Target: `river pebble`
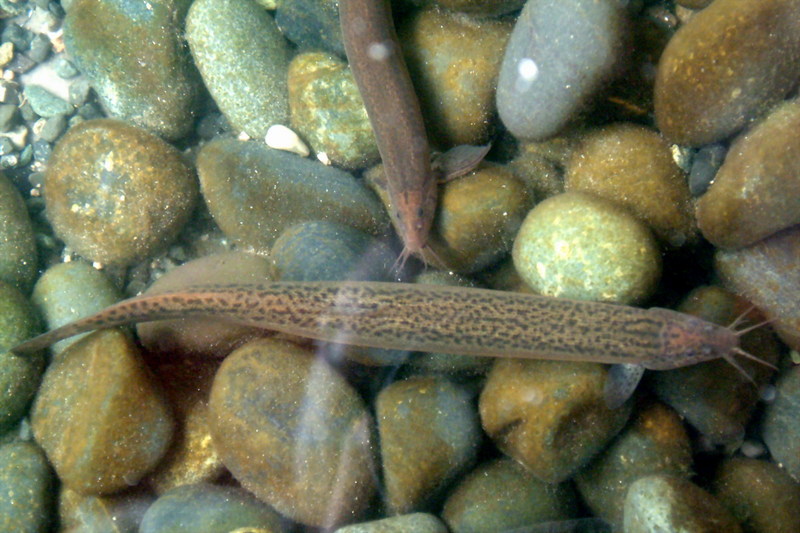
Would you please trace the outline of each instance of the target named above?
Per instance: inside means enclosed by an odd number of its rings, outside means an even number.
[[[493,0],[489,2],[482,0],[437,0],[435,3],[439,6],[451,11],[455,11],[484,16],[497,16],[515,11],[521,8],[524,4],[526,0]]]
[[[198,188],[194,172],[176,149],[146,131],[116,120],[98,119],[83,122],[72,128],[57,144],[49,161],[44,190],[48,217],[56,233],[69,246],[87,259],[101,263],[123,266],[139,261],[162,249],[173,240],[188,218],[196,201]]]
[[[661,273],[661,260],[660,251],[651,232],[626,210],[607,200],[582,193],[568,192],[541,202],[528,214],[518,232],[513,249],[514,264],[521,277],[536,293],[557,297],[631,304],[643,301],[652,294]]]
[[[752,244],[782,229],[800,222],[800,141],[794,133],[800,128],[800,100],[793,100],[777,107],[761,122],[735,140],[711,187],[700,199],[697,205],[697,220],[704,237],[718,247],[727,248],[738,248]]]
[[[156,497],[152,492],[136,487],[102,496],[90,495],[84,495],[67,488],[62,487],[59,496],[59,519],[61,530],[65,532],[100,533],[116,532],[123,533],[133,533],[137,532],[143,516],[150,505],[155,501]]]
[[[200,483],[180,486],[162,495],[149,508],[145,514],[138,530],[141,533],[181,533],[189,531],[197,531],[226,533],[243,528],[261,533],[280,533],[284,531],[278,514],[268,506],[243,489],[236,487],[226,487]]]
[[[234,127],[257,139],[263,139],[272,124],[288,124],[289,113],[286,75],[290,57],[288,46],[271,15],[251,0],[198,0],[193,3],[186,19],[186,39],[205,84],[220,109]]]
[[[625,503],[624,532],[629,533],[650,533],[654,531],[715,531],[730,533],[742,533],[741,527],[729,512],[710,494],[685,478],[666,475],[655,475],[640,478],[632,484],[628,492]]]
[[[161,354],[185,355],[203,359],[223,357],[252,338],[262,337],[267,334],[264,329],[233,323],[214,317],[195,317],[140,323],[136,325],[137,334],[143,346],[150,352]],[[265,257],[238,251],[209,255],[192,260],[166,273],[152,284],[144,293],[149,294],[178,290],[195,285],[241,283],[262,283],[273,279],[273,267]]]
[[[99,311],[121,299],[121,294],[104,272],[94,268],[85,261],[79,260],[54,265],[46,270],[37,281],[32,294],[32,301],[43,318],[48,330],[59,327],[79,318],[87,316]],[[52,353],[58,353],[87,334],[81,334],[58,342],[51,346]]]
[[[718,250],[715,256],[716,269],[726,285],[745,297],[775,320],[773,325],[783,341],[796,350],[800,351],[800,301],[797,297],[800,292],[800,269],[798,269],[798,259],[800,255],[800,225],[778,233],[755,245],[737,250]]]
[[[672,246],[680,246],[696,237],[696,230],[691,199],[685,175],[675,163],[668,145],[656,132],[645,127],[628,123],[617,123],[600,129],[588,134],[573,155],[566,169],[565,184],[566,190],[590,193],[607,199],[625,207],[648,226],[661,241]]]
[[[288,85],[292,127],[308,142],[315,153],[323,153],[332,164],[348,169],[361,168],[375,164],[379,159],[378,147],[362,100],[351,72],[344,61],[324,52],[305,52],[294,57],[289,66]]]
[[[782,374],[776,384],[776,394],[773,402],[769,404],[765,410],[762,428],[762,436],[774,460],[792,476],[795,480],[800,479],[800,426],[798,422],[800,418],[800,366],[793,366]]]
[[[558,133],[615,73],[626,48],[626,17],[624,9],[619,2],[604,0],[528,0],[521,12],[505,51],[497,86],[497,108],[502,122],[514,136],[524,139],[543,139]]]
[[[288,343],[269,339],[263,339],[249,343],[235,351],[226,359],[215,378],[209,401],[210,418],[214,443],[226,466],[243,486],[287,517],[304,524],[325,527],[356,520],[369,503],[375,487],[375,477],[371,437],[373,422],[362,401],[346,381],[312,352]]]
[[[32,225],[23,198],[13,184],[0,172],[0,280],[10,284],[25,292],[30,289],[37,275],[37,264],[36,245]]]
[[[520,224],[534,202],[523,183],[504,167],[486,162],[477,169],[464,176],[444,183],[439,189],[439,202],[429,241],[433,253],[425,256],[427,262],[439,268],[465,274],[474,273],[495,263],[509,251]],[[383,167],[379,165],[368,172],[367,178],[384,203],[388,212],[393,210],[386,188]]]
[[[351,175],[341,170],[282,151],[270,149],[259,143],[224,139],[209,143],[202,148],[196,161],[204,198],[216,222],[226,235],[240,243],[260,251],[268,251],[282,231],[296,223],[314,220],[323,220],[343,223],[373,235],[380,235],[388,230],[388,216],[376,197]]]
[[[188,133],[193,124],[194,108],[200,87],[199,79],[182,42],[182,16],[177,15],[181,1],[175,0],[151,4],[143,0],[76,0],[69,10],[64,22],[64,42],[73,62],[91,81],[92,86],[108,113],[169,139],[181,138]]]
[[[34,308],[25,296],[12,286],[0,281],[0,435],[10,431],[26,413],[39,385],[45,362],[42,353],[27,354],[23,356],[17,356],[7,351],[14,345],[40,332],[40,322]]]
[[[322,221],[311,221],[297,224],[286,229],[278,238],[272,247],[270,256],[278,278],[285,281],[328,281],[347,280],[388,281],[396,255],[388,245],[362,231],[339,223]]]
[[[574,490],[569,483],[554,484],[543,482],[530,473],[523,465],[510,458],[499,458],[480,465],[467,475],[450,493],[443,507],[442,516],[452,533],[467,533],[485,531],[509,531],[541,522],[563,520],[576,516],[578,509]]]
[[[318,49],[329,50],[342,57],[345,55],[342,39],[338,11],[338,3],[334,0],[280,0],[275,10],[275,20],[285,36],[302,50],[313,50]],[[263,2],[268,0],[258,0]]]
[[[616,409],[606,408],[603,393],[607,371],[604,365],[592,363],[573,363],[539,360],[497,359],[480,396],[480,415],[484,430],[501,450],[522,464],[539,479],[549,483],[556,483],[566,480],[591,460],[625,425],[631,412],[631,401]]]
[[[411,514],[401,515],[347,526],[337,529],[335,533],[406,533],[410,532],[417,533],[449,533],[445,524],[434,515],[426,513],[413,513]]]
[[[800,515],[797,511],[800,507],[800,485],[783,470],[775,464],[765,461],[740,457],[725,459],[715,471],[712,487],[712,492],[717,498],[740,522],[745,531],[781,533],[791,533],[800,531]]]
[[[172,435],[173,423],[169,408],[132,341],[118,330],[111,329],[97,332],[72,345],[55,359],[46,372],[31,412],[31,423],[37,442],[42,446],[64,485],[82,493],[93,494],[111,493],[135,484],[158,463],[168,448]]]
[[[461,178],[447,182],[441,189],[437,216],[434,222],[430,245],[436,255],[443,261],[445,269],[461,273],[471,273],[479,271],[496,262],[511,250],[514,238],[533,201],[524,185],[502,166],[486,163],[479,169]]]
[[[723,358],[664,372],[654,372],[649,381],[651,388],[660,399],[672,407],[712,443],[737,447],[744,436],[745,426],[752,415],[760,398],[758,386],[765,385],[773,374],[771,369],[754,361],[734,355],[736,362],[755,380],[756,386]],[[689,295],[678,309],[683,312],[695,315],[720,325],[729,325],[750,307],[748,303],[737,299],[734,295],[718,287],[699,287]],[[742,349],[769,363],[776,364],[780,354],[778,344],[768,329],[760,328],[743,336],[741,340]]]
[[[383,389],[376,399],[375,410],[381,446],[381,455],[385,488],[384,501],[390,513],[399,514],[423,510],[431,506],[450,482],[473,465],[481,440],[481,431],[472,392],[444,378],[419,376],[396,382]]]
[[[624,501],[629,487],[639,477],[656,474],[667,474],[690,478],[692,473],[692,450],[689,438],[679,415],[671,409],[659,403],[651,403],[639,409],[632,421],[612,444],[576,475],[575,479],[582,498],[595,515],[608,521],[617,530],[622,530]]]
[[[443,148],[466,144],[485,144],[492,132],[496,81],[500,69],[501,55],[497,52],[505,47],[512,30],[510,21],[473,17],[440,9],[420,9],[402,22],[398,30],[408,68],[419,98],[424,120],[433,143]]]
[[[19,441],[0,446],[0,530],[9,532],[28,533],[37,533],[49,530],[49,526],[53,523],[55,478],[43,452],[35,443]]]
[[[794,0],[767,0],[756,2],[745,0],[721,0],[700,11],[671,38],[659,61],[655,85],[655,114],[659,129],[672,143],[700,146],[725,139],[754,119],[762,115],[787,95],[800,75],[800,64],[795,60],[800,54],[800,22],[797,16],[798,3]]]
[[[208,360],[198,359],[190,355],[181,357],[170,354],[168,358],[154,356],[153,368],[164,391],[175,418],[175,430],[171,445],[155,469],[146,478],[146,485],[151,488],[158,494],[162,494],[179,486],[205,482],[213,482],[222,478],[226,470],[212,441],[209,423],[208,398],[214,376],[220,365],[221,360]]]

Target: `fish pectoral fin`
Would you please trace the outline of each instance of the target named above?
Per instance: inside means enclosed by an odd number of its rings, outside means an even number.
[[[608,371],[606,382],[604,388],[604,396],[607,407],[611,409],[615,409],[619,407],[627,401],[636,389],[644,373],[644,367],[637,364],[617,364],[611,366]]]
[[[439,174],[441,182],[446,182],[464,175],[476,168],[485,157],[491,148],[491,143],[486,145],[462,145],[452,148],[445,152],[435,156],[432,165],[433,169]]]

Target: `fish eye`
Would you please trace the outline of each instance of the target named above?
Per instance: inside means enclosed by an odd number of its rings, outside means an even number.
[[[419,207],[417,211],[417,216],[418,218],[422,218],[424,215],[424,209],[421,207]]]

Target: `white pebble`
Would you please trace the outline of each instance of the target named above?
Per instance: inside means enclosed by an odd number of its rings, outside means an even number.
[[[268,146],[274,149],[282,150],[294,153],[303,157],[307,157],[310,153],[308,146],[302,141],[296,133],[287,127],[282,125],[273,125],[268,130],[265,137],[265,141]]]

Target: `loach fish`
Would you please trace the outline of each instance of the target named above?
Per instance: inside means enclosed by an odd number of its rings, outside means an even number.
[[[405,246],[399,260],[401,265],[412,254],[420,255],[428,246],[428,240],[437,204],[437,190],[439,179],[449,179],[464,174],[475,167],[488,152],[488,146],[474,146],[458,147],[442,158],[442,163],[431,162],[431,153],[420,107],[396,34],[388,0],[339,0],[339,11],[344,45],[349,64],[368,114],[376,139],[383,164],[387,190],[392,208],[390,214],[393,223]]]
[[[325,341],[372,347],[483,356],[613,363],[605,389],[606,401],[610,407],[619,406],[632,394],[645,369],[669,370],[722,357],[746,375],[733,357],[738,354],[771,366],[739,348],[739,337],[757,325],[743,330],[720,326],[693,316],[662,308],[647,309],[596,302],[576,301],[522,293],[449,286],[376,282],[270,282],[266,283],[192,286],[177,291],[134,297],[15,346],[11,351],[21,353],[42,349],[62,339],[91,330],[132,323],[199,316],[220,318],[243,324]]]

